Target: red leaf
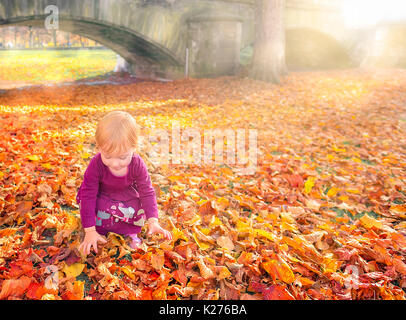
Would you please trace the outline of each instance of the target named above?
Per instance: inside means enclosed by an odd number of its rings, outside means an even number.
[[[295,300],[295,298],[287,291],[285,286],[281,285],[273,285],[262,291],[265,300]]]

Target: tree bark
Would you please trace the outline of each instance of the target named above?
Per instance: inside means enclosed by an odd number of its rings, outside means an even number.
[[[287,70],[285,58],[285,0],[255,0],[255,39],[253,56],[251,74],[252,78],[269,82],[280,83],[280,77],[288,74]]]

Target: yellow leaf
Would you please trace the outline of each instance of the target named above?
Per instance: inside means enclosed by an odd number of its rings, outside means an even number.
[[[310,192],[312,189],[314,185],[315,179],[315,177],[308,177],[307,180],[306,180],[304,185],[305,189],[305,193],[310,193]]]
[[[341,195],[341,196],[337,198],[343,202],[348,202],[349,198],[349,197],[345,195]]]
[[[52,169],[54,167],[49,163],[44,163],[46,164],[41,164],[42,167],[48,170]]]
[[[176,191],[180,191],[185,189],[185,188],[179,185],[174,185],[176,186],[172,186],[172,189]]]
[[[175,242],[179,239],[181,239],[185,241],[189,241],[189,240],[181,230],[177,228],[173,228],[172,231],[172,241]]]
[[[203,199],[195,203],[198,205],[199,206],[200,206],[205,203],[209,201],[207,200]]]
[[[200,196],[196,194],[193,190],[188,190],[184,192],[185,195],[189,197],[194,201],[196,202],[200,200],[201,198]]]
[[[332,189],[331,187],[327,193],[327,196],[332,197],[334,197],[337,193],[339,190],[338,188],[332,187]]]
[[[333,149],[334,151],[339,153],[340,152],[346,152],[346,149],[344,148],[338,148],[334,145],[333,144]]]
[[[221,197],[216,199],[216,202],[220,207],[223,210],[229,206],[229,200],[227,198]]]
[[[373,227],[380,229],[384,228],[383,227],[382,223],[373,218],[366,214],[359,219],[359,220],[364,227],[368,229],[369,229]]]
[[[284,221],[282,221],[281,226],[281,230],[282,232],[286,230],[293,231],[293,232],[297,231],[297,229],[295,225],[288,223]]]
[[[32,161],[38,161],[41,159],[36,155],[30,155],[26,157],[28,158],[28,159]]]
[[[334,259],[325,258],[324,257],[323,262],[324,273],[332,273],[336,272],[338,267],[339,267],[340,261],[338,261]]]
[[[135,275],[134,275],[132,270],[129,270],[131,269],[127,266],[123,266],[122,268],[121,266],[121,271],[127,275],[127,276],[133,280],[135,280]]]
[[[392,205],[389,210],[393,214],[399,215],[400,218],[406,218],[406,205]]]
[[[254,231],[255,231],[257,235],[267,238],[269,240],[274,241],[275,238],[274,238],[273,234],[265,230],[259,229],[254,229]]]
[[[238,232],[240,233],[247,232],[251,232],[251,228],[249,224],[242,222],[241,220],[237,220],[236,227]]]
[[[179,180],[181,180],[184,178],[181,176],[170,176],[166,179],[168,179],[172,182]]]
[[[324,230],[333,232],[334,231],[331,226],[332,225],[330,225],[326,223],[320,225],[318,225],[317,228]]]
[[[360,194],[360,191],[357,189],[346,189],[346,193],[347,192],[355,194]]]
[[[195,241],[201,250],[206,250],[210,248],[211,246],[208,244],[204,242],[200,242],[197,238],[194,232],[193,234],[192,234]]]
[[[73,215],[74,214],[67,214],[65,215],[66,219],[63,225],[63,229],[73,231],[80,227],[80,221],[79,217]]]
[[[81,274],[85,266],[85,264],[80,263],[76,263],[69,266],[65,264],[62,270],[65,274],[65,276],[69,278],[72,277],[76,277]]]
[[[202,228],[200,227],[199,229],[203,234],[208,235],[211,233],[211,229],[209,228]]]
[[[90,157],[91,155],[88,153],[86,152],[84,153],[80,156],[84,159],[86,159]]]
[[[219,218],[215,216],[214,217],[214,218],[212,222],[210,223],[209,227],[212,228],[223,224]]]

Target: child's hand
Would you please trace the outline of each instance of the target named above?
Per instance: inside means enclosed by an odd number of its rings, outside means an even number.
[[[78,249],[86,255],[90,253],[91,248],[92,246],[94,250],[97,255],[97,244],[98,242],[105,243],[108,241],[103,237],[96,231],[94,227],[91,228],[85,229],[85,237],[83,241],[80,245]]]
[[[155,219],[151,219],[147,224],[148,228],[147,236],[149,236],[153,234],[154,233],[158,233],[163,235],[165,239],[171,240],[172,238],[172,234],[168,231],[162,228],[159,223]]]

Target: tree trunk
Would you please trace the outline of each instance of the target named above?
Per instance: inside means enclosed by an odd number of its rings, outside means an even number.
[[[285,0],[256,0],[255,5],[255,39],[251,75],[252,78],[269,82],[280,83],[280,76],[287,75],[287,70],[285,58]]]

